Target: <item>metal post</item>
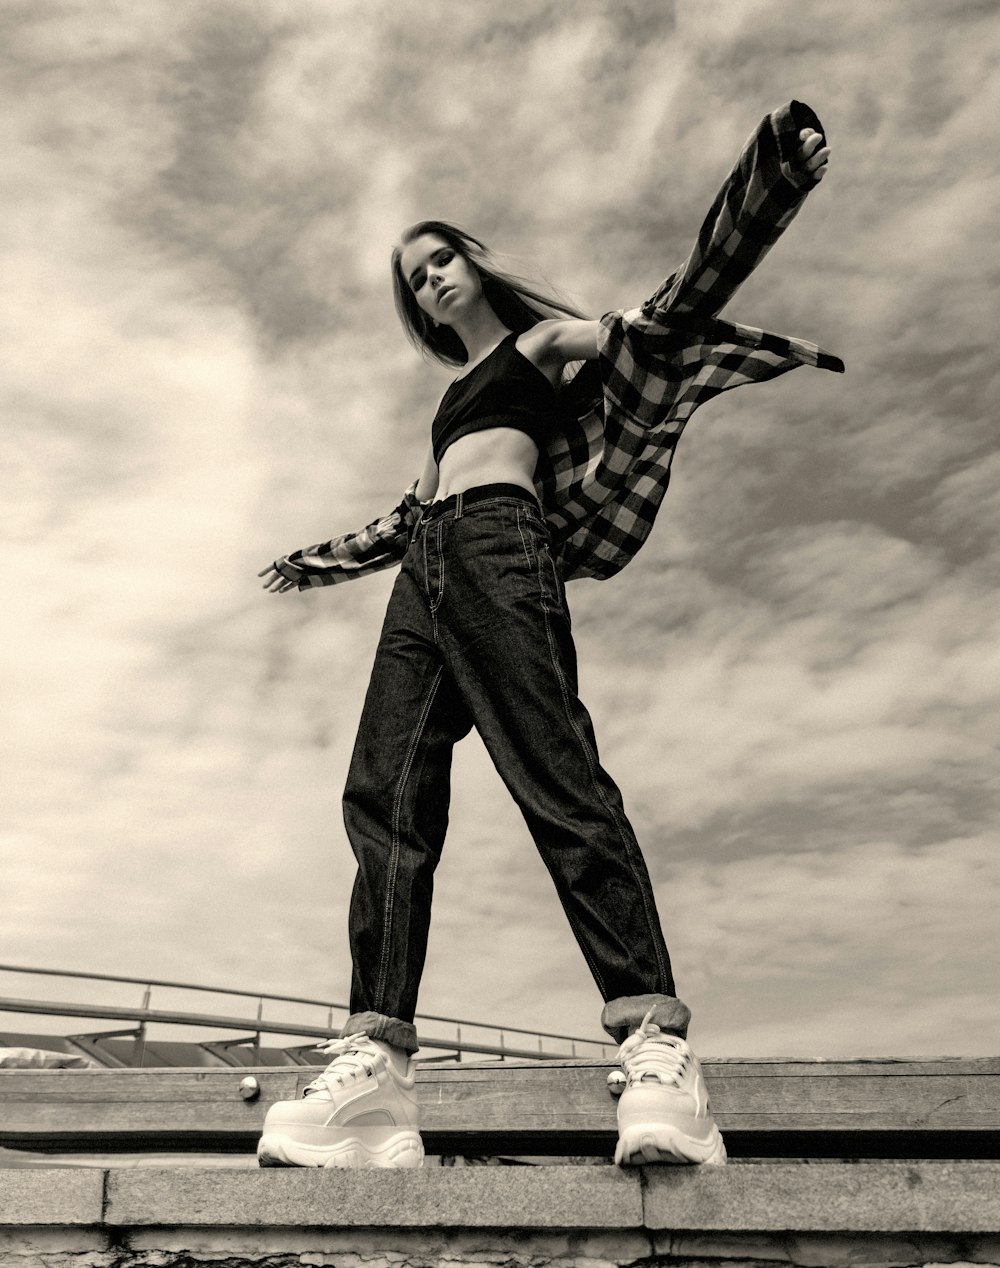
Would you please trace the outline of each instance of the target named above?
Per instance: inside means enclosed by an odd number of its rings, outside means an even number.
[[[143,1064],[146,1041],[147,1025],[144,1018],[138,1026],[133,1047],[133,1065],[140,1068]],[[150,1006],[152,985],[147,984],[144,991],[142,1005],[143,1010],[148,1011]]]

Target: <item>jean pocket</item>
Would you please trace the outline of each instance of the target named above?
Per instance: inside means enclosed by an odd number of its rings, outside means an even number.
[[[549,530],[541,514],[528,507],[518,507],[518,526],[525,560],[537,583],[542,607],[550,611],[565,608],[565,599],[563,584],[557,573],[550,545]]]

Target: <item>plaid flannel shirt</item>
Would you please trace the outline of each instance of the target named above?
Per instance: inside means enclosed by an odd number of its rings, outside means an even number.
[[[823,129],[810,107],[794,101],[769,114],[750,137],[709,211],[689,257],[640,308],[606,313],[601,319],[598,361],[586,363],[562,390],[569,422],[540,455],[535,484],[552,536],[554,553],[563,579],[611,577],[628,563],[646,540],[668,485],[672,459],[680,434],[697,406],[726,390],[775,377],[803,364],[842,373],[843,362],[812,343],[721,320],[717,314],[790,223],[816,180],[796,163],[801,128]],[[412,484],[392,513],[359,530],[275,560],[275,569],[302,589],[338,583],[395,565],[401,560],[423,512]]]

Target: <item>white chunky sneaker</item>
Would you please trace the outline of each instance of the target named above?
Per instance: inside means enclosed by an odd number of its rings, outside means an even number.
[[[362,1033],[324,1043],[320,1050],[334,1055],[334,1060],[306,1088],[302,1100],[278,1102],[269,1108],[257,1152],[260,1166],[304,1166],[360,1169],[375,1168],[420,1168],[425,1152],[417,1127],[418,1119],[413,1062],[408,1056],[401,1074],[399,1051]]]
[[[618,1054],[626,1078],[617,1109],[619,1140],[614,1158],[617,1165],[641,1165],[651,1163],[686,1164],[724,1164],[727,1157],[723,1139],[710,1113],[707,1092],[698,1060],[685,1040],[662,1031],[651,1020],[653,1010],[649,1011],[638,1030],[625,1040]]]

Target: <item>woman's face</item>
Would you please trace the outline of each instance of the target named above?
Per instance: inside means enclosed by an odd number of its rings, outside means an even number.
[[[483,294],[480,276],[473,266],[439,234],[427,233],[419,236],[403,248],[400,259],[401,272],[419,307],[438,324],[452,325],[456,317],[481,300]]]

